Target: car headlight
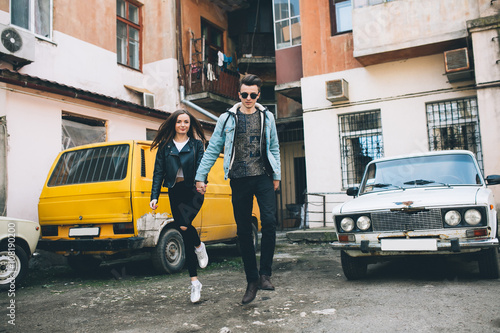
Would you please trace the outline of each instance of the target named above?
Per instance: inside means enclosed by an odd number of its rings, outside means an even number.
[[[474,209],[468,209],[464,215],[464,217],[465,221],[470,225],[476,225],[480,223],[482,218],[480,213],[478,210]]]
[[[461,216],[459,212],[454,210],[451,210],[446,213],[444,218],[446,223],[451,226],[457,226],[461,221]]]
[[[365,231],[369,229],[371,225],[371,221],[369,217],[367,216],[362,216],[357,219],[357,226],[360,230]]]
[[[352,231],[354,228],[354,221],[352,218],[348,217],[344,217],[341,221],[340,223],[340,227],[341,227],[343,231],[348,232]]]

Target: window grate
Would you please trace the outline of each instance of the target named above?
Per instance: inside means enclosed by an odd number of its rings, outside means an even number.
[[[472,151],[475,155],[481,170],[484,171],[483,166],[480,129],[479,128],[479,117],[476,97],[436,102],[427,104],[427,116],[429,143],[429,148],[431,151],[448,150],[455,150],[460,149]]]
[[[343,188],[359,185],[361,181],[366,165],[372,160],[378,158],[383,157],[383,145],[380,110],[342,115],[339,116],[339,125],[341,157],[342,179]]]
[[[129,145],[116,145],[110,146],[84,149],[67,152],[62,155],[52,173],[47,186],[56,186],[119,180],[126,178],[128,161],[129,149]]]

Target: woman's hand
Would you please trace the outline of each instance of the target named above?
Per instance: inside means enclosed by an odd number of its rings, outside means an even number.
[[[196,184],[196,188],[199,193],[203,195],[205,194],[206,190],[206,186],[208,186],[204,183],[206,182],[197,181]]]
[[[152,210],[156,210],[157,206],[158,207],[157,203],[158,201],[157,199],[153,199],[153,201],[152,199],[149,205]]]

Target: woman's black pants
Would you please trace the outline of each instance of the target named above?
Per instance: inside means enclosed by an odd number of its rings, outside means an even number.
[[[201,243],[199,236],[196,230],[192,225],[192,222],[202,207],[204,200],[204,196],[197,192],[196,187],[192,184],[187,184],[186,182],[182,181],[169,188],[169,197],[172,214],[175,222],[178,227],[184,226],[188,228],[185,230],[179,229],[183,238],[186,254],[186,264],[191,278],[197,276],[197,266],[198,264],[195,252],[195,247],[198,247]]]

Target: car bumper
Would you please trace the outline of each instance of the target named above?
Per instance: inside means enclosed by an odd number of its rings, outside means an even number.
[[[135,249],[142,248],[144,237],[129,237],[131,238],[107,239],[76,239],[72,240],[64,239],[54,240],[42,239],[38,241],[37,249],[40,249],[53,252],[69,252],[84,251],[88,252],[93,251],[115,251]]]
[[[385,252],[402,252],[400,253],[409,252],[441,252],[439,251],[448,252],[453,252],[457,253],[463,250],[469,250],[486,248],[497,247],[499,246],[499,242],[496,238],[495,239],[467,240],[452,239],[444,241],[437,241],[437,247],[436,251],[422,250],[383,251],[381,243],[379,241],[375,242],[371,242],[364,240],[360,243],[352,242],[339,242],[337,241],[330,243],[333,249],[338,250],[345,250],[360,251],[363,253],[367,253],[378,252],[378,254],[382,254]]]

